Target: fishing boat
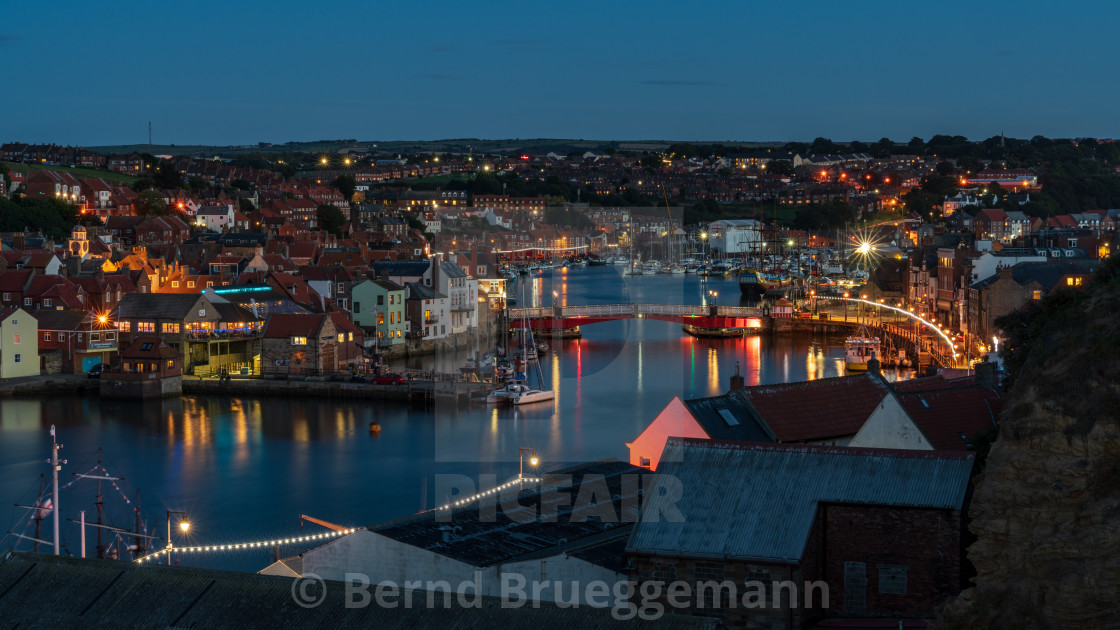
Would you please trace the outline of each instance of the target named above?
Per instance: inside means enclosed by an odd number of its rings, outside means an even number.
[[[542,341],[536,343],[536,347],[538,354],[542,354],[547,352],[549,349],[548,343]]]
[[[853,372],[867,371],[869,362],[872,358],[878,359],[881,355],[881,343],[879,337],[872,337],[865,326],[861,325],[859,330],[855,336],[848,337],[845,341],[845,362],[847,370]]]

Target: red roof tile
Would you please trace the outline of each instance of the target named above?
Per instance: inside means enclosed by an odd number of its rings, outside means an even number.
[[[288,338],[293,336],[315,338],[323,323],[324,314],[273,314],[269,319],[264,332],[264,338]]]
[[[738,392],[753,408],[780,442],[794,442],[820,440],[855,435],[890,390],[880,377],[869,375],[840,377],[793,383],[746,388]]]

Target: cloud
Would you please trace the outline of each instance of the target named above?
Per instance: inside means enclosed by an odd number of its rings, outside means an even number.
[[[647,80],[639,81],[639,84],[645,85],[666,86],[712,86],[721,85],[720,83],[711,81],[685,80],[667,79],[657,79],[653,80]]]
[[[525,51],[535,51],[544,50],[539,42],[535,40],[516,38],[508,38],[493,41],[491,45],[507,47],[511,49]]]
[[[436,80],[457,80],[462,78],[461,76],[452,74],[432,73],[424,73],[415,75],[409,78],[417,79]]]

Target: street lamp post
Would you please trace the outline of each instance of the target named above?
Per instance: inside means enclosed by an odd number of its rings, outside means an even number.
[[[174,514],[181,514],[184,518],[180,519],[179,524],[180,531],[185,534],[189,531],[190,523],[186,518],[186,512],[181,510],[167,510],[167,543],[166,547],[168,559],[168,565],[171,565],[171,552],[173,545],[171,535],[171,516]]]
[[[523,489],[523,475],[525,460],[525,453],[529,454],[528,460],[530,467],[535,468],[539,465],[540,459],[533,449],[526,447],[521,447],[519,450],[519,480]]]

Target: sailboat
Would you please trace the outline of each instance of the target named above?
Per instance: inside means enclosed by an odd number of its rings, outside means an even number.
[[[515,405],[527,404],[555,399],[555,392],[550,389],[544,389],[543,371],[538,361],[534,361],[537,357],[538,349],[534,341],[527,317],[525,314],[522,319],[521,336],[521,361],[516,361],[514,373],[505,386],[491,391],[487,398],[487,402],[493,404],[511,403]],[[528,366],[530,361],[535,364],[540,388],[534,389],[528,385]]]

